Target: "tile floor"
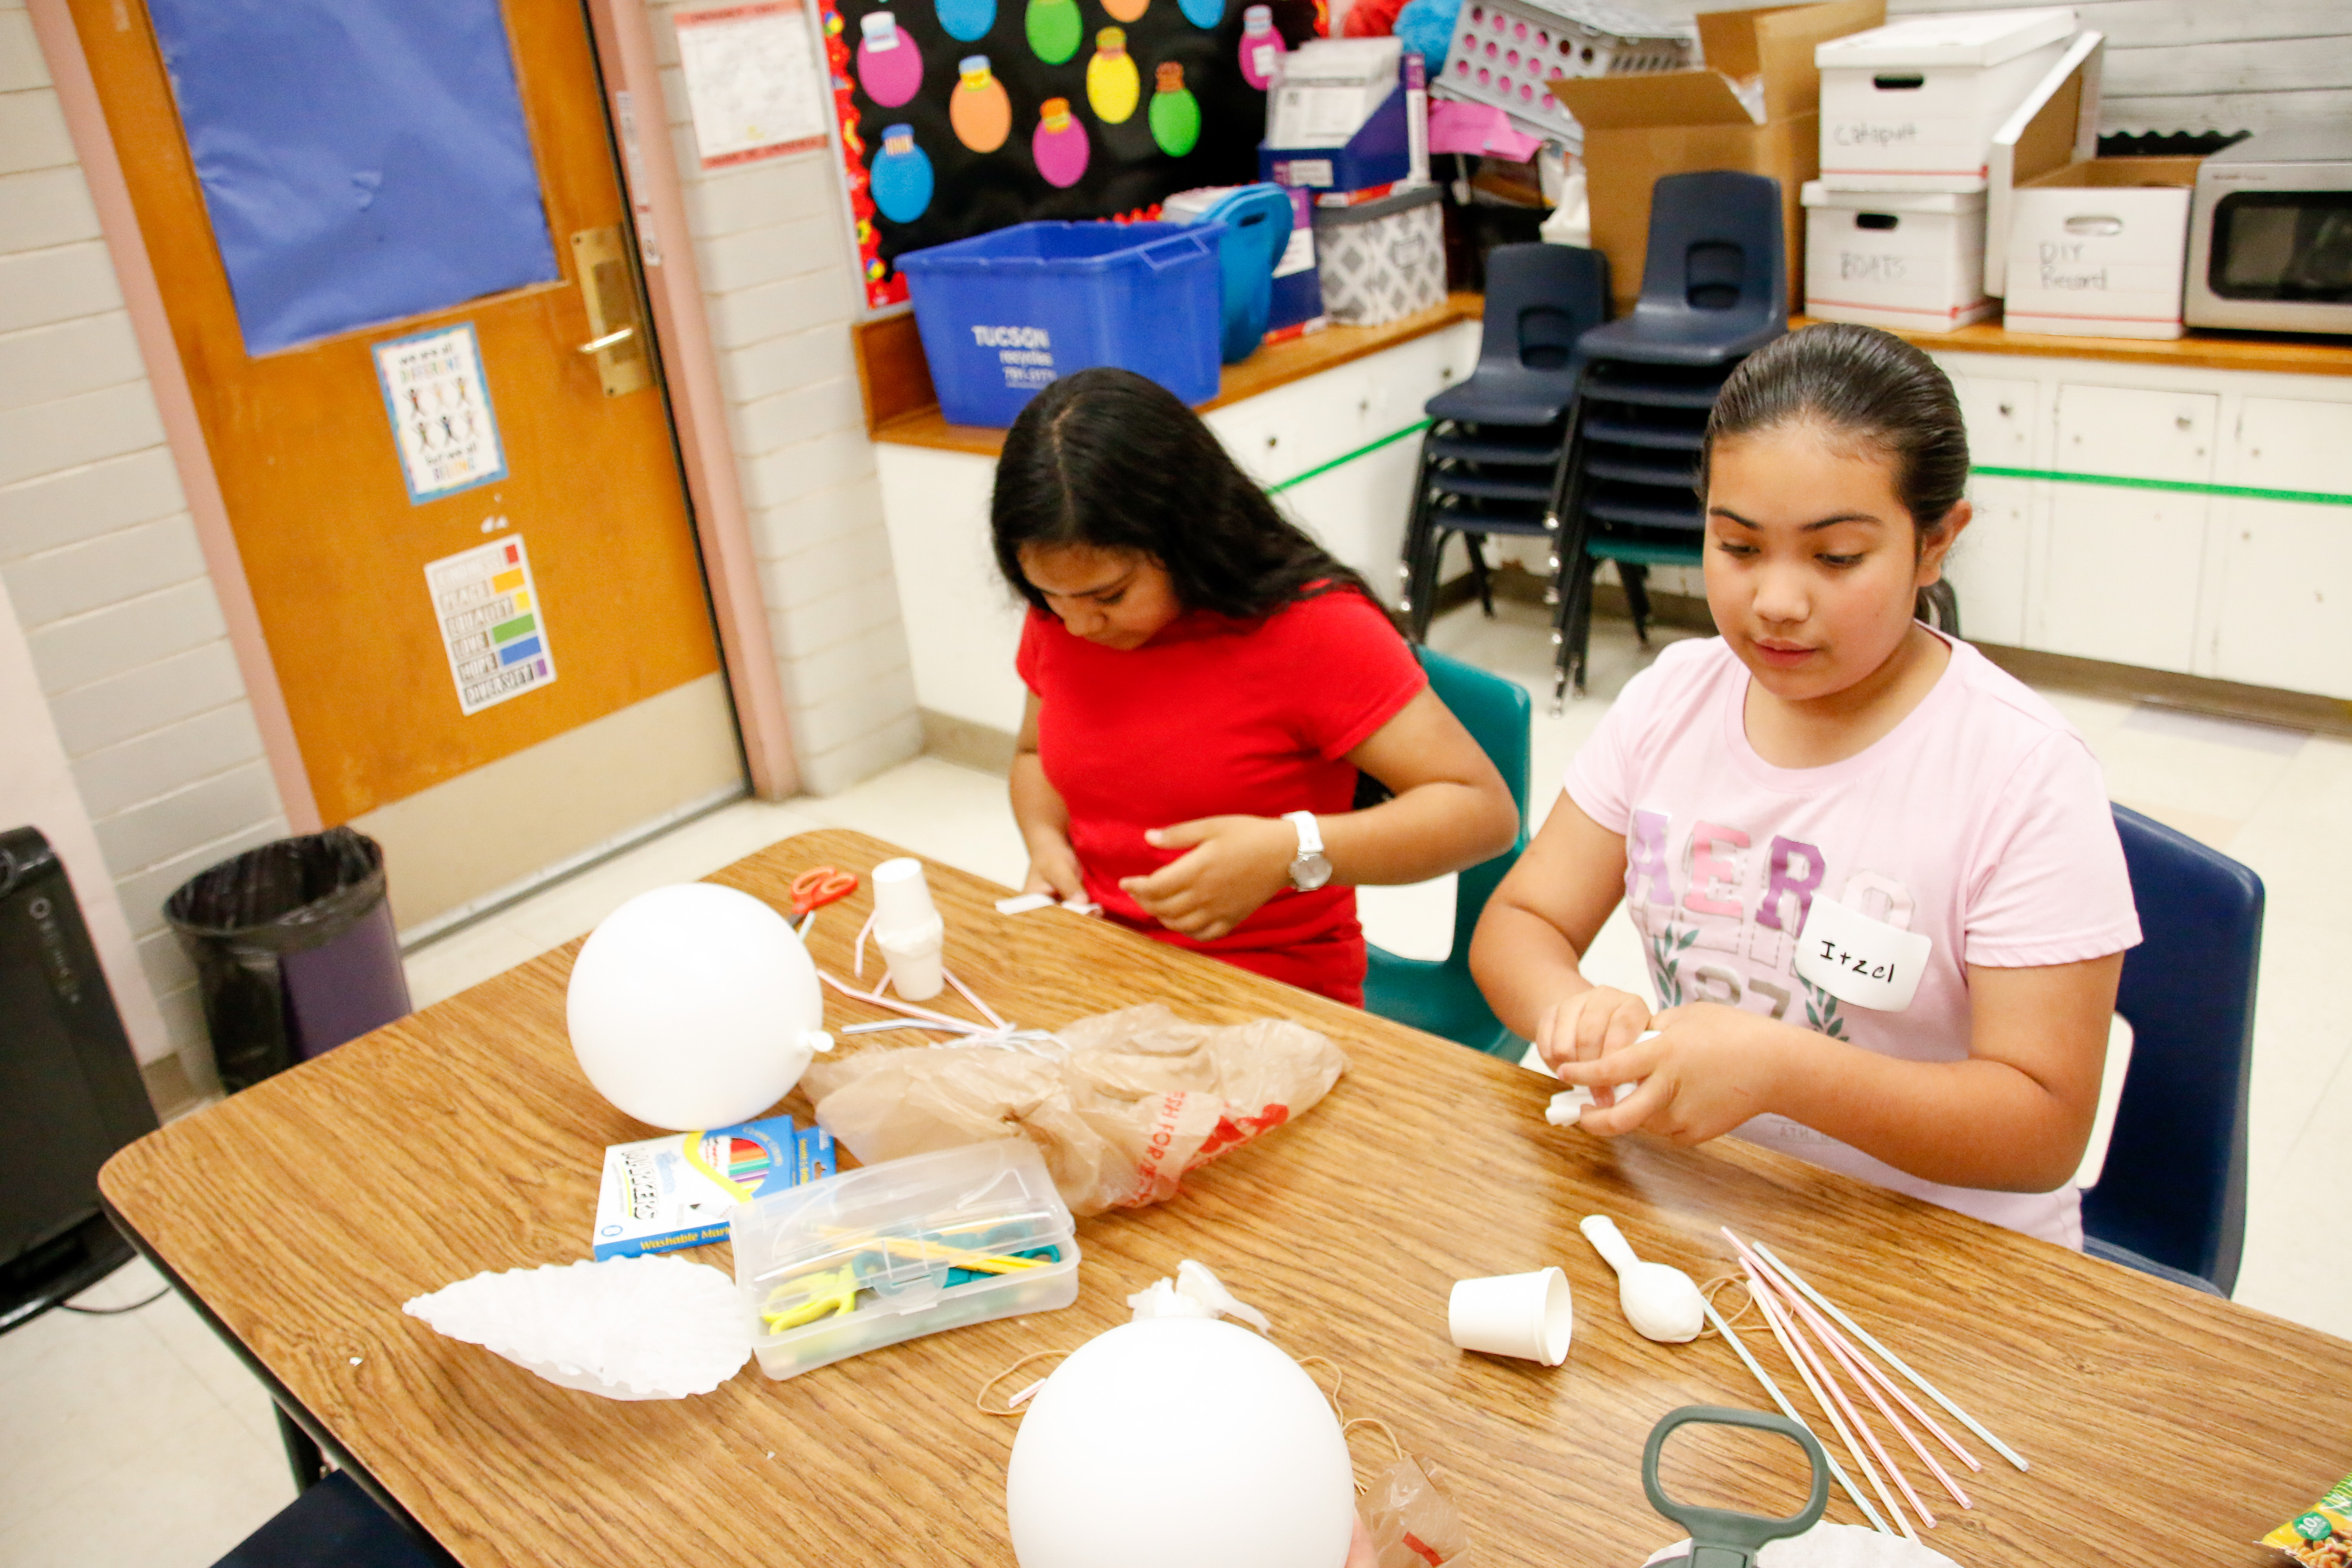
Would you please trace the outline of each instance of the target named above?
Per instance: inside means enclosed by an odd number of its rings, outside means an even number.
[[[2352,1142],[2335,1131],[2352,1122],[2352,1016],[2329,976],[2352,945],[2352,844],[2339,827],[2352,814],[2352,742],[2051,692],[2103,760],[2113,796],[2245,860],[2270,889],[2253,1082],[2250,1218],[2239,1301],[2352,1338],[2352,1254],[2315,1246],[2352,1200]],[[266,1396],[184,1304],[169,1297],[121,1317],[50,1313],[0,1339],[0,1568],[122,1562],[159,1568],[202,1568],[292,1497]],[[407,970],[415,1003],[425,1005],[583,932],[635,890],[703,874],[782,837],[824,825],[856,827],[1003,882],[1018,881],[1025,863],[999,780],[927,757],[830,799],[732,805],[411,954]],[[1523,681],[1537,692],[1534,748],[1537,812],[1548,810],[1566,762],[1646,656],[1622,624],[1601,623],[1595,644],[1593,693],[1556,720],[1547,716],[1549,635],[1533,607],[1505,603],[1492,623],[1465,608],[1439,621],[1434,645]],[[1451,886],[1367,891],[1364,919],[1375,940],[1399,952],[1442,956],[1451,927]],[[1632,990],[1643,985],[1641,957],[1621,916],[1596,943],[1592,969]],[[84,1295],[82,1305],[117,1305],[146,1298],[160,1281],[139,1262]]]

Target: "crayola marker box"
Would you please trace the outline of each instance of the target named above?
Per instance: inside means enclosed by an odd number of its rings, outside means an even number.
[[[662,1253],[728,1239],[730,1211],[738,1205],[835,1173],[835,1157],[831,1135],[819,1126],[798,1130],[792,1116],[781,1116],[711,1131],[674,1134],[606,1148],[593,1244],[595,1259]]]

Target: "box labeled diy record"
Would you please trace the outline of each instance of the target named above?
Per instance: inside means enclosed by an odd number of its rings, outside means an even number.
[[[1988,316],[1995,307],[1984,291],[1985,198],[1983,193],[1837,192],[1811,181],[1801,192],[1808,216],[1805,258],[1805,310],[1822,320],[1943,332]]]
[[[2160,340],[2183,336],[2183,299],[2189,217],[2199,158],[2118,158],[2076,163],[2030,180],[2014,190],[2009,241],[2006,325],[2019,331]]]

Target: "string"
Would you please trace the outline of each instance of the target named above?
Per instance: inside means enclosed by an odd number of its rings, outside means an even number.
[[[1320,1354],[1298,1358],[1298,1363],[1303,1369],[1308,1365],[1318,1363],[1329,1369],[1334,1376],[1333,1386],[1328,1391],[1323,1391],[1336,1416],[1345,1422],[1346,1418],[1339,1396],[1344,1384],[1344,1369]]]
[[[1743,1274],[1724,1274],[1712,1279],[1700,1288],[1702,1296],[1710,1308],[1714,1307],[1716,1295],[1726,1286],[1736,1284],[1748,1289],[1748,1282]],[[1744,1319],[1756,1303],[1750,1288],[1738,1311],[1725,1321],[1736,1323]],[[1703,1330],[1699,1337],[1720,1336],[1713,1325]]]
[[[1002,1370],[982,1384],[974,1395],[975,1407],[983,1415],[1000,1417],[1014,1417],[1024,1414],[1021,1406],[1009,1401],[1003,1408],[992,1408],[985,1404],[985,1397],[990,1390],[1030,1363],[1045,1358],[1064,1356],[1072,1353],[1070,1350],[1055,1349],[1032,1352]]]

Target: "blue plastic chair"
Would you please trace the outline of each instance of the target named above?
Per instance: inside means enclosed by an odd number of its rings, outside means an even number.
[[[1486,752],[1511,791],[1521,826],[1507,851],[1458,874],[1452,948],[1444,961],[1409,960],[1370,945],[1365,993],[1368,1011],[1493,1055],[1516,1058],[1525,1046],[1497,1019],[1470,973],[1469,951],[1473,933],[1488,900],[1528,843],[1527,831],[1531,703],[1526,691],[1516,683],[1423,647],[1415,648],[1434,691]]]
[[[323,1477],[216,1563],[214,1568],[452,1568],[456,1559],[415,1539],[344,1472],[338,1470]]]
[[[2265,897],[2262,881],[2250,868],[2160,823],[2119,805],[2114,808],[2145,940],[2126,956],[2116,1008],[2134,1027],[2132,1058],[2100,1181],[2082,1197],[2086,1252],[2210,1293],[2229,1296],[2239,1273],[2244,1233],[2249,1090],[2257,974]]]
[[[1610,299],[1607,258],[1595,249],[1547,244],[1497,246],[1488,256],[1480,356],[1472,376],[1430,399],[1423,410],[1433,421],[1520,426],[1549,426],[1560,421],[1574,400],[1581,368],[1579,342],[1607,318]]]
[[[1692,367],[1729,366],[1787,331],[1788,279],[1780,184],[1772,177],[1722,170],[1664,175],[1654,186],[1641,295],[1632,314],[1585,333],[1578,347],[1588,363],[1608,359]]]
[[[1195,221],[1225,225],[1220,242],[1221,293],[1221,358],[1223,363],[1240,363],[1262,346],[1271,315],[1272,274],[1286,248],[1296,217],[1288,193],[1277,184],[1261,183],[1241,186],[1217,200]]]

